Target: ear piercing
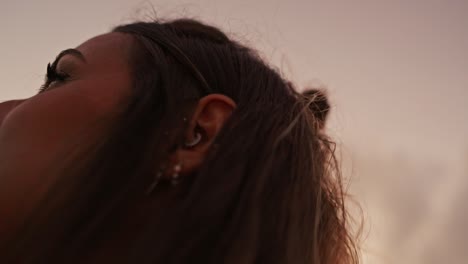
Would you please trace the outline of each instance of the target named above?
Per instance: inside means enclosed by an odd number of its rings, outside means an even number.
[[[163,179],[164,171],[164,167],[161,167],[155,175],[153,181],[150,185],[146,191],[146,194],[149,195],[153,192],[156,187],[161,181]],[[180,162],[173,167],[173,171],[170,177],[170,184],[174,186],[179,184],[180,180],[180,173],[182,169],[182,165]]]
[[[165,169],[165,167],[161,167],[155,175],[153,181],[148,188],[146,192],[147,195],[150,195],[152,193],[163,177]],[[182,169],[182,163],[180,162],[173,167],[173,171],[170,177],[170,181],[173,186],[178,185],[180,181],[180,173]],[[184,145],[189,148],[196,146],[201,141],[202,137],[201,133],[196,133],[194,139],[190,142],[186,142]]]
[[[182,167],[181,163],[179,163],[175,165],[173,169],[173,173],[171,177],[171,183],[173,186],[178,184],[180,179],[180,172],[182,168]]]
[[[196,145],[201,142],[202,137],[201,133],[196,132],[195,137],[191,142],[187,142],[186,141],[185,146],[190,148],[191,147],[195,146]]]

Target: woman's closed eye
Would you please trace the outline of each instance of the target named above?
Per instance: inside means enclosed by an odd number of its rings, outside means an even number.
[[[68,80],[70,77],[70,75],[62,71],[58,71],[57,68],[56,63],[52,64],[48,63],[47,68],[44,84],[40,87],[39,92],[40,93],[41,93]]]
[[[62,58],[66,56],[70,56],[84,63],[87,63],[86,59],[80,51],[76,49],[66,49],[59,53],[55,60],[51,65],[50,62],[47,66],[47,70],[44,84],[39,88],[39,93],[41,93],[57,86],[65,82],[70,80],[70,73],[74,73],[76,65],[73,61],[71,64],[69,59],[62,60]],[[60,64],[60,67],[57,66]]]

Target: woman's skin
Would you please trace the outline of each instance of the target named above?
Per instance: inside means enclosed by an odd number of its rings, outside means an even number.
[[[49,90],[31,97],[25,100],[12,103],[6,102],[1,104],[2,116],[0,132],[0,213],[2,220],[0,227],[0,236],[6,228],[11,229],[23,219],[25,215],[44,194],[54,177],[50,175],[45,176],[44,171],[54,164],[57,153],[64,152],[68,142],[76,141],[84,130],[93,126],[93,132],[99,133],[99,129],[96,125],[97,121],[112,114],[119,100],[128,92],[131,82],[130,70],[126,60],[129,40],[126,36],[115,34],[109,34],[96,37],[84,43],[76,49],[83,54],[84,60],[74,55],[64,55],[58,63],[57,70],[65,72],[71,76],[69,81],[62,83],[53,83]]]
[[[120,33],[109,33],[92,38],[76,48],[82,56],[75,52],[62,56],[57,65],[57,71],[69,74],[70,79],[62,83],[54,82],[48,90],[24,100],[17,100],[0,103],[0,238],[17,227],[46,192],[57,175],[46,174],[46,169],[56,166],[57,156],[68,151],[71,142],[81,142],[84,133],[88,136],[97,137],[105,135],[106,122],[101,120],[110,120],[121,110],[118,104],[130,95],[132,82],[131,70],[129,62],[133,40],[130,36]],[[193,115],[189,120],[190,124],[187,134],[187,141],[193,140],[195,128],[203,131],[203,140],[195,147],[178,149],[169,159],[171,163],[183,160],[184,165],[181,174],[188,173],[196,169],[201,163],[212,141],[235,107],[235,103],[225,95],[211,94],[201,99]]]

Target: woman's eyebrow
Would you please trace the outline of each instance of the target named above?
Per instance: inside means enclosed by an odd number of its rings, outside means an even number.
[[[76,49],[67,49],[62,51],[61,51],[57,57],[56,58],[53,64],[57,64],[63,56],[67,55],[71,55],[77,58],[86,63],[87,62],[86,59],[82,53]]]

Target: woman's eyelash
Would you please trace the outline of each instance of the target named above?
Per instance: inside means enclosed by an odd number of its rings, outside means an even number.
[[[44,84],[40,87],[39,92],[39,93],[43,92],[53,84],[56,83],[60,83],[66,81],[69,77],[69,75],[65,73],[57,71],[56,66],[58,64],[54,63],[52,65],[48,62],[45,78]]]

